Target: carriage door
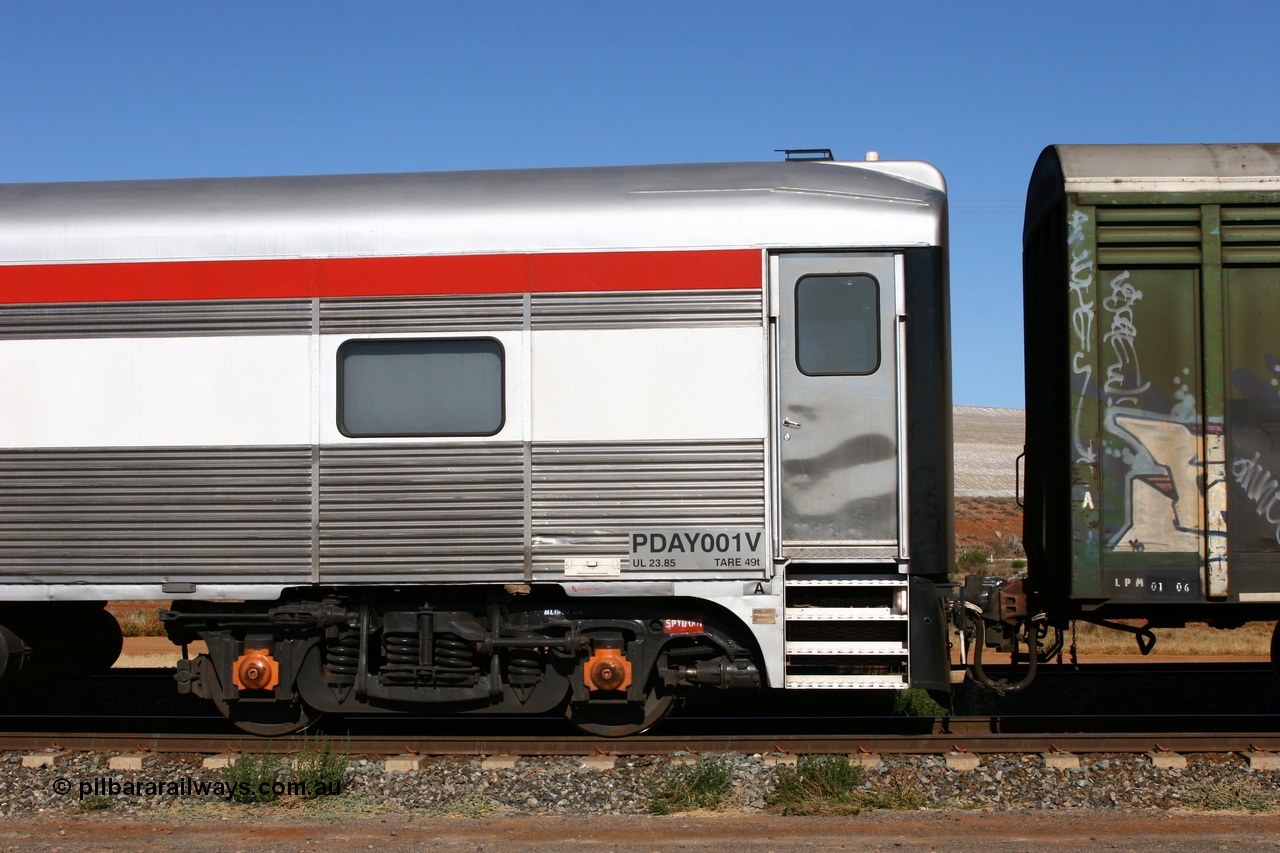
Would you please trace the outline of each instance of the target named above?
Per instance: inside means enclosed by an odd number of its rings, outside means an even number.
[[[778,398],[773,435],[778,469],[780,555],[797,559],[894,559],[898,557],[900,480],[897,305],[898,265],[894,254],[849,254],[845,255],[779,255],[774,266]]]

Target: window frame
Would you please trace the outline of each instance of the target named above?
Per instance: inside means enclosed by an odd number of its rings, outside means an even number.
[[[335,352],[335,369],[337,373],[335,419],[337,429],[342,436],[352,439],[431,438],[467,438],[490,437],[500,434],[507,426],[507,348],[499,338],[489,335],[470,336],[393,337],[383,338],[352,338],[342,342]],[[496,346],[499,359],[499,418],[496,428],[490,431],[444,432],[384,432],[370,433],[349,431],[346,421],[346,382],[345,359],[346,351],[352,346],[376,344],[440,343],[447,342],[490,342]]]
[[[881,301],[883,290],[881,283],[877,277],[867,272],[846,272],[842,273],[809,273],[798,278],[792,288],[794,325],[792,331],[794,342],[794,355],[796,368],[802,375],[811,377],[834,376],[870,376],[878,372],[883,364]],[[874,364],[866,371],[822,371],[814,372],[806,369],[802,361],[802,344],[804,337],[801,332],[801,292],[804,282],[810,279],[839,279],[864,278],[870,280],[874,288]]]

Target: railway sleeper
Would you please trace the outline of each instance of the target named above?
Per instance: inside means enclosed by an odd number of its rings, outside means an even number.
[[[185,652],[175,672],[179,691],[208,698],[241,729],[268,736],[303,729],[322,714],[406,712],[431,708],[460,713],[544,714],[560,708],[579,729],[614,737],[641,731],[666,716],[680,690],[697,685],[725,689],[760,688],[761,678],[754,653],[737,637],[750,635],[743,628],[708,614],[691,616],[687,605],[674,614],[649,602],[614,601],[604,605],[572,606],[534,595],[503,601],[466,600],[456,593],[441,593],[439,606],[422,599],[363,590],[266,603],[177,602],[161,616],[172,641],[182,646],[201,639],[209,651],[190,660]]]

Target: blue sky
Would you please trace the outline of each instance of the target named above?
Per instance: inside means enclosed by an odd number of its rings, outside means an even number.
[[[1022,406],[1020,263],[1021,210],[1028,175],[1041,149],[1051,143],[1270,141],[1280,139],[1280,93],[1276,84],[1280,2],[1157,2],[683,2],[245,2],[202,0],[59,2],[5,0],[0,6],[0,182],[770,160],[778,148],[828,147],[845,160],[878,150],[885,159],[924,159],[943,169],[951,190],[954,395],[958,405]]]

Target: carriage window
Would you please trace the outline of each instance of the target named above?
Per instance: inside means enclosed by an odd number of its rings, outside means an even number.
[[[364,340],[346,342],[338,351],[338,426],[345,436],[360,437],[496,435],[504,423],[503,388],[503,348],[496,339]]]
[[[880,358],[879,330],[878,283],[869,275],[816,275],[803,277],[796,283],[796,356],[799,369],[807,375],[835,375],[872,374],[878,369]]]

